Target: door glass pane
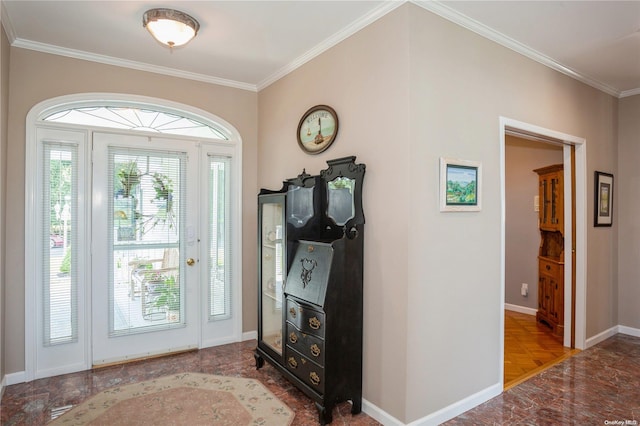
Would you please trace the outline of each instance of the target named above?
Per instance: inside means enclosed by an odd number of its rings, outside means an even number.
[[[161,328],[180,326],[184,325],[184,283],[181,278],[182,228],[182,220],[184,216],[185,174],[186,155],[179,153],[155,152],[115,148],[109,148],[110,227],[109,292],[110,335],[128,334]]]
[[[282,319],[284,264],[285,259],[283,249],[284,227],[284,207],[282,203],[263,203],[261,210],[261,286],[262,340],[278,353],[282,354]]]
[[[72,251],[77,235],[77,175],[78,171],[77,160],[77,146],[68,144],[45,143],[44,148],[42,233],[43,265],[43,311],[44,325],[43,334],[45,346],[77,341],[77,288],[78,278],[76,257]]]
[[[209,156],[209,222],[209,254],[208,258],[209,302],[209,320],[223,320],[231,317],[231,270],[230,263],[231,259],[230,244],[231,224],[229,220],[230,204],[230,163],[229,158]]]

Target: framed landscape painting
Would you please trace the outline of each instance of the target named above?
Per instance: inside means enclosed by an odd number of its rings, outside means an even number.
[[[465,160],[440,157],[440,211],[447,212],[472,211],[481,211],[481,197],[482,167],[480,162]]]
[[[594,226],[612,226],[612,213],[613,191],[613,182],[614,178],[612,174],[596,171],[595,176],[594,214]]]

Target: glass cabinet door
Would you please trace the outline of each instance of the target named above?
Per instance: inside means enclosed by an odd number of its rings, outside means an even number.
[[[282,338],[283,318],[283,290],[286,271],[286,257],[284,242],[286,241],[285,228],[284,194],[274,196],[265,196],[260,198],[259,206],[260,224],[259,250],[260,260],[260,310],[260,329],[259,338],[262,347],[266,347],[281,355],[283,346]]]

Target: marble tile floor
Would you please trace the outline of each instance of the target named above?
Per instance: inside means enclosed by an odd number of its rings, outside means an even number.
[[[468,425],[640,425],[640,338],[618,334],[548,369],[519,385],[445,423],[446,426]]]
[[[640,425],[640,338],[619,334],[544,371],[538,375],[444,424],[448,426],[463,425],[558,425],[563,424],[606,425]],[[43,379],[6,387],[0,406],[0,425],[43,425],[58,413],[107,388],[176,373],[188,371],[258,379],[296,413],[294,425],[318,425],[317,411],[312,401],[294,387],[267,363],[261,370],[256,370],[253,355],[255,340],[176,355]],[[349,403],[343,403],[333,410],[333,425],[380,425],[364,413],[352,417]]]
[[[44,425],[49,421],[95,394],[111,387],[133,383],[182,372],[197,372],[227,376],[254,378],[260,380],[266,387],[295,412],[293,426],[318,425],[318,415],[313,401],[288,382],[279,372],[267,363],[260,370],[256,370],[253,354],[256,346],[256,340],[248,341],[158,358],[100,368],[88,371],[35,380],[29,383],[17,384],[6,387],[0,406],[0,424],[4,426],[25,425]],[[347,401],[334,408],[332,425],[349,425],[360,426],[381,425],[363,412],[354,416],[350,413],[351,405]]]

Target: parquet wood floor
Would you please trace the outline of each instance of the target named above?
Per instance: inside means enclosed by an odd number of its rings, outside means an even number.
[[[569,357],[578,351],[563,346],[561,338],[553,335],[548,327],[537,322],[534,316],[511,311],[505,310],[504,372],[504,386],[505,390],[537,374],[541,371]]]

